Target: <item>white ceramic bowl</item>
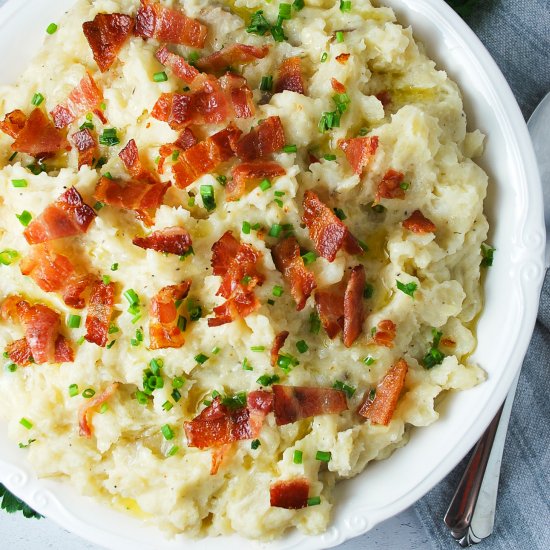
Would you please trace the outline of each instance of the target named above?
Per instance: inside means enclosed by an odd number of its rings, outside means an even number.
[[[370,465],[361,475],[337,485],[333,522],[325,534],[309,538],[295,532],[281,540],[262,546],[271,550],[295,548],[302,550],[328,548],[365,532],[378,523],[410,506],[444,477],[471,448],[494,416],[521,365],[534,325],[544,270],[543,252],[545,241],[541,187],[530,139],[522,116],[510,89],[495,63],[476,36],[443,0],[384,0],[393,7],[402,23],[412,25],[416,36],[426,45],[428,53],[462,88],[470,129],[479,128],[488,136],[486,151],[481,163],[491,177],[490,192],[485,206],[491,222],[490,241],[496,248],[495,262],[486,279],[486,305],[478,326],[479,345],[473,357],[488,373],[488,380],[474,389],[449,396],[439,407],[442,418],[432,426],[414,431],[407,446],[397,451],[387,460]],[[0,424],[0,481],[39,511],[69,530],[100,545],[118,550],[164,550],[180,548],[218,549],[222,543],[227,550],[254,546],[238,536],[192,541],[179,537],[167,541],[158,530],[76,494],[68,484],[49,480],[37,480],[25,459],[25,452],[7,438],[5,425]],[[1,82],[13,82],[41,46],[45,27],[52,21],[58,21],[73,0],[26,0],[9,0],[0,10],[0,50],[2,57]]]

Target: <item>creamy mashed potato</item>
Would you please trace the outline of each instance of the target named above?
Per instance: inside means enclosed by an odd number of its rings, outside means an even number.
[[[236,119],[244,133],[267,116],[280,116],[288,143],[297,145],[297,153],[276,152],[272,157],[287,170],[266,192],[255,186],[236,202],[227,202],[216,175],[231,173],[228,167],[203,176],[184,190],[170,187],[152,229],[182,225],[192,236],[194,254],[184,259],[133,246],[131,239],[148,231],[131,212],[105,205],[86,234],[62,241],[63,251],[88,272],[109,276],[117,285],[112,346],[103,348],[82,340],[85,328],[61,328],[77,352],[73,363],[33,365],[0,372],[0,413],[15,443],[33,440],[25,452],[40,476],[66,477],[82,492],[134,513],[170,532],[198,536],[234,533],[253,538],[274,538],[293,526],[307,533],[320,533],[329,526],[334,482],[357,475],[370,461],[382,459],[407,442],[409,426],[427,426],[439,418],[434,401],[444,391],[470,388],[484,379],[483,370],[467,361],[475,346],[474,323],[481,308],[480,249],[489,227],[482,211],[488,177],[472,158],[481,153],[483,137],[479,132],[468,133],[460,92],[444,71],[438,69],[390,9],[368,0],[353,0],[351,11],[343,12],[334,0],[309,0],[282,25],[288,40],[281,42],[246,32],[251,14],[260,9],[271,23],[277,19],[279,1],[237,0],[230,6],[214,0],[165,1],[163,5],[182,9],[209,27],[205,50],[180,46],[172,49],[187,58],[195,50],[204,56],[234,42],[271,47],[268,57],[237,67],[253,91],[257,111],[253,119]],[[90,206],[100,173],[129,179],[117,153],[133,137],[145,164],[154,168],[160,145],[173,142],[179,134],[149,115],[161,92],[181,91],[182,83],[167,69],[168,81],[155,82],[152,75],[165,69],[153,57],[160,42],[131,36],[108,72],[99,72],[81,27],[100,13],[120,12],[135,16],[138,0],[78,0],[17,83],[0,89],[0,115],[19,109],[29,114],[34,93],[41,92],[46,113],[60,104],[88,70],[104,92],[107,127],[116,127],[121,144],[101,149],[108,162],[99,169],[78,166],[76,151],[45,161],[47,170],[36,175],[28,168],[35,160],[23,153],[10,160],[12,138],[0,133],[0,250],[13,249],[22,257],[30,251],[16,215],[27,209],[35,218],[68,187],[75,186]],[[340,251],[333,263],[321,258],[306,267],[313,271],[319,290],[342,280],[349,267],[362,263],[373,292],[366,300],[363,332],[350,348],[344,346],[340,335],[330,340],[323,329],[311,333],[312,296],[303,311],[297,311],[288,286],[274,264],[269,250],[275,241],[265,236],[272,224],[292,224],[299,244],[313,251],[307,228],[301,226],[303,193],[311,188],[345,213],[348,229],[369,247],[359,258]],[[285,385],[331,387],[339,380],[356,390],[348,400],[349,410],[337,415],[319,415],[280,427],[269,413],[253,450],[250,440],[237,441],[216,476],[210,474],[212,450],[188,447],[182,423],[195,417],[215,390],[225,396],[260,389],[259,376],[277,374]],[[221,279],[211,273],[211,247],[227,229],[262,253],[260,268],[266,282],[255,290],[262,307],[246,317],[218,327],[208,327],[207,318],[223,300],[216,295]],[[203,308],[201,318],[187,323],[184,346],[178,349],[148,350],[148,304],[160,288],[191,279],[190,297]],[[389,425],[376,425],[355,413],[366,396],[401,357],[409,366],[404,388]],[[85,313],[69,309],[57,294],[43,292],[31,278],[22,275],[17,260],[0,267],[0,300],[17,293],[32,303],[43,303],[65,316]],[[275,480],[307,477],[311,496],[321,496],[319,504],[294,511],[270,506],[270,486]],[[284,91],[262,101],[261,76],[275,75],[283,59],[301,57],[307,95]],[[121,384],[105,410],[92,416],[93,438],[79,436],[78,415],[87,387],[99,392],[115,381]],[[361,176],[353,172],[337,141],[361,134],[379,138],[379,147]],[[317,128],[323,113],[334,110],[331,77],[345,85],[350,101],[339,126],[323,134]],[[403,199],[381,199],[381,207],[373,207],[378,183],[390,168],[403,173],[408,186]],[[164,387],[154,391],[146,406],[139,403],[135,393],[143,388],[143,373],[153,358],[162,358]],[[269,352],[276,333],[290,331],[283,350],[300,360],[288,373],[270,364]],[[392,347],[375,345],[370,330],[383,320],[393,320],[398,330]],[[403,228],[402,221],[418,209],[437,226],[435,233],[417,234]],[[429,369],[422,362],[433,342],[433,328],[442,333],[443,362]],[[24,335],[20,324],[0,320],[0,350]],[[122,293],[133,288],[140,297],[142,317],[135,322]],[[199,186],[213,185],[217,207],[209,213],[204,209]],[[172,399],[172,380],[185,377],[179,402]],[[316,460],[317,450],[332,452],[329,463]],[[243,220],[264,229],[242,233]],[[83,115],[69,126],[69,135],[87,120]],[[167,441],[160,428],[170,425],[175,437]],[[412,296],[398,289],[396,281],[415,289]],[[26,179],[27,188],[14,188],[13,180]],[[308,350],[300,353],[295,343],[305,340]],[[78,384],[79,394],[71,398],[69,385]],[[381,92],[388,92],[392,101],[384,107]],[[302,464],[294,463],[295,450],[302,451]],[[209,357],[202,365],[194,358],[201,353]],[[273,296],[275,285],[284,288],[282,296]],[[349,52],[350,58],[343,64],[336,57]],[[309,165],[309,151],[321,160]],[[30,430],[21,425],[20,418],[30,420]],[[136,330],[145,336],[136,346]]]

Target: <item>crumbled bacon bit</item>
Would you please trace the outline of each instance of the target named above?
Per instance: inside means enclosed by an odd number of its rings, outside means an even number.
[[[150,349],[175,348],[181,347],[185,342],[184,335],[178,325],[178,315],[176,305],[176,301],[185,299],[189,292],[191,285],[191,281],[186,280],[176,285],[172,285],[161,288],[152,300],[150,304],[150,325],[149,329],[150,339]]]
[[[276,335],[271,349],[270,356],[272,366],[276,366],[280,350],[283,347],[286,340],[289,335],[289,332],[285,330],[280,332]]]
[[[101,347],[105,347],[108,339],[108,333],[114,306],[115,284],[112,282],[105,285],[102,281],[96,280],[92,287],[86,320],[86,340]]]
[[[232,179],[227,182],[226,187],[226,200],[231,201],[237,200],[245,194],[247,182],[251,182],[266,178],[274,178],[282,176],[286,174],[285,169],[278,163],[274,161],[269,161],[257,160],[236,165],[233,169],[232,175]]]
[[[19,134],[24,127],[27,121],[27,117],[21,110],[17,109],[7,114],[6,115],[3,121],[0,122],[0,130],[15,139]]]
[[[180,130],[186,127],[191,122],[190,107],[192,99],[190,95],[186,94],[172,93],[162,93],[151,111],[151,116],[156,119],[168,123],[171,128],[175,130]]]
[[[220,326],[245,317],[249,315],[260,308],[261,304],[253,292],[244,290],[238,287],[231,298],[219,306],[213,308],[214,317],[208,318],[208,326],[213,327]]]
[[[2,130],[11,135],[14,135],[15,139],[11,146],[12,150],[28,154],[36,157],[51,155],[63,150],[70,150],[70,145],[61,131],[56,128],[40,108],[35,108],[25,121],[23,127],[20,126],[23,121],[20,111],[9,113],[4,120],[2,124]]]
[[[402,222],[403,227],[415,233],[421,234],[432,233],[436,231],[436,227],[434,223],[430,220],[424,216],[420,210],[415,210],[407,219]]]
[[[184,58],[174,53],[170,52],[166,46],[162,46],[155,54],[156,59],[162,64],[170,68],[176,76],[188,84],[190,84],[200,72],[194,67],[188,64]]]
[[[456,342],[453,339],[446,337],[442,339],[441,339],[440,343],[442,347],[452,348],[456,346]]]
[[[325,289],[319,290],[315,293],[315,305],[322,325],[327,334],[331,339],[335,338],[344,326],[344,287],[342,283]]]
[[[358,410],[358,414],[370,420],[374,424],[388,425],[396,408],[399,396],[403,388],[408,369],[408,365],[404,359],[400,359],[397,363],[390,368],[384,378],[378,385],[376,389],[375,397],[371,401],[368,391],[365,400]]]
[[[309,235],[313,242],[318,253],[330,262],[334,261],[337,253],[342,247],[350,254],[359,254],[363,251],[354,237],[353,237],[343,222],[336,216],[332,210],[321,201],[315,192],[309,190],[305,192],[303,202],[304,213],[302,218],[309,231]]]
[[[46,207],[44,211],[28,225],[24,232],[24,236],[29,244],[36,244],[65,237],[74,236],[80,234],[85,233],[96,216],[94,210],[84,202],[78,191],[73,187],[71,187],[56,199],[54,203]]]
[[[109,385],[103,392],[86,401],[80,409],[78,414],[79,420],[80,436],[84,437],[91,438],[92,434],[92,429],[91,420],[94,409],[106,402],[113,396],[118,388],[119,383],[115,382]]]
[[[270,486],[270,506],[288,509],[301,509],[307,507],[309,491],[309,481],[305,478],[293,478],[295,479],[277,481]]]
[[[151,184],[154,184],[158,182],[158,177],[151,171],[145,168],[144,167],[141,161],[137,147],[134,139],[130,139],[124,148],[119,152],[119,156],[128,172],[136,180]]]
[[[404,180],[404,174],[391,169],[386,172],[386,173],[381,181],[379,182],[375,198],[375,203],[379,203],[382,198],[393,199],[403,199],[405,196],[405,191],[400,187]]]
[[[344,313],[343,342],[346,347],[350,347],[361,333],[363,325],[364,316],[363,299],[363,295],[366,279],[364,267],[360,265],[353,268],[348,282],[346,288],[344,298]]]
[[[183,189],[192,183],[201,176],[214,170],[218,165],[234,156],[234,150],[235,143],[241,134],[240,130],[231,124],[225,129],[211,136],[205,140],[191,147],[184,152],[180,154],[177,161],[172,167],[175,180],[178,187]]]
[[[339,146],[344,152],[349,163],[356,174],[361,175],[364,169],[369,163],[371,159],[377,150],[379,142],[378,136],[371,137],[358,137],[339,141]]]
[[[346,87],[340,82],[336,79],[335,78],[331,78],[331,85],[333,89],[336,93],[341,94],[346,93]]]
[[[243,161],[250,161],[259,159],[279,150],[285,145],[285,139],[284,130],[279,116],[273,116],[266,119],[238,141],[236,145],[236,153]]]
[[[175,142],[171,144],[166,144],[160,147],[159,152],[158,172],[163,174],[163,169],[166,158],[177,151],[179,157],[179,154],[185,151],[197,143],[197,140],[190,128],[185,128],[180,134]]]
[[[66,101],[56,106],[51,112],[52,117],[56,128],[64,128],[74,121],[78,117],[90,111],[93,111],[99,107],[103,100],[103,94],[97,85],[90,73],[86,71],[86,74],[75,88],[70,93]]]
[[[222,236],[212,247],[212,256],[211,263],[214,275],[224,277],[231,265],[232,260],[236,255],[239,249],[240,245],[239,241],[233,236],[231,231],[226,231]]]
[[[343,53],[335,57],[337,62],[338,62],[345,65],[347,62],[350,56],[350,54],[348,53]]]
[[[295,237],[289,237],[278,242],[272,249],[272,257],[276,267],[282,274],[285,280],[291,287],[291,294],[297,305],[298,312],[303,309],[307,300],[317,285],[313,274],[305,266],[303,259],[300,254],[300,247]]]
[[[109,205],[130,210],[134,210],[140,219],[147,225],[152,226],[156,211],[162,203],[165,193],[170,186],[170,182],[166,183],[159,182],[154,184],[148,185],[141,182],[129,181],[125,182],[121,180],[113,179],[102,177],[97,186],[94,195],[96,199]]]
[[[249,392],[247,396],[247,405],[251,413],[257,414],[261,414],[266,415],[273,411],[273,393],[265,390],[254,390],[256,391]]]
[[[14,341],[7,345],[6,352],[10,361],[20,367],[24,367],[32,364],[32,354],[27,342],[26,337],[18,340]]]
[[[378,323],[376,332],[374,333],[373,338],[374,342],[378,345],[387,347],[392,349],[394,339],[396,335],[396,326],[394,322],[390,320],[383,320]]]
[[[82,26],[84,34],[90,46],[94,58],[101,72],[107,71],[116,60],[121,49],[126,41],[130,36],[134,27],[134,22],[133,18],[127,15],[119,13],[111,13],[109,14],[101,13],[96,15],[92,21],[85,22]]]
[[[99,158],[98,151],[98,145],[97,140],[90,130],[87,127],[71,135],[76,148],[78,151],[78,169],[85,165],[92,166],[95,160]]]
[[[151,249],[160,252],[179,255],[180,256],[184,255],[191,248],[192,242],[190,235],[187,230],[182,227],[170,227],[155,231],[146,237],[135,237],[132,242],[137,246],[146,249]]]
[[[187,17],[183,12],[165,7],[162,4],[148,0],[142,0],[141,5],[136,16],[136,20],[135,33],[143,38],[154,38],[162,42],[181,44],[197,48],[203,48],[207,33],[207,27],[200,23],[198,20]]]
[[[301,59],[297,57],[284,59],[279,68],[278,77],[275,87],[275,93],[279,93],[286,90],[298,93],[304,95],[305,91],[301,67]]]
[[[345,393],[339,390],[330,388],[308,387],[273,385],[273,406],[277,425],[283,425],[291,423],[301,419],[324,414],[338,414],[348,409]]]
[[[39,244],[31,248],[30,254],[22,259],[19,265],[22,274],[31,277],[41,289],[47,292],[57,292],[61,294],[66,304],[70,307],[81,310],[85,305],[85,301],[82,295],[90,283],[90,276],[77,274],[72,263],[66,256],[59,254],[52,250],[48,244]]]
[[[269,52],[269,46],[265,45],[261,47],[236,43],[223,48],[220,50],[200,59],[196,62],[196,66],[202,71],[217,72],[226,70],[228,67],[237,65],[246,64],[259,59],[266,57]]]
[[[233,446],[231,443],[228,443],[212,449],[211,464],[210,475],[216,475],[220,467],[226,463],[227,463]]]
[[[241,76],[232,73],[228,73],[220,78],[219,82],[231,105],[236,118],[250,118],[254,116],[255,108],[252,92],[248,86],[246,79]]]

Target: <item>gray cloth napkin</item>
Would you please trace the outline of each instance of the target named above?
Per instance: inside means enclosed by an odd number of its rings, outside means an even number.
[[[503,459],[494,534],[476,546],[481,550],[550,550],[550,293],[550,273],[545,279],[535,330],[523,365],[512,413]],[[482,0],[479,7],[467,18],[467,22],[481,39],[500,67],[511,87],[526,119],[550,89],[550,0]],[[433,549],[458,549],[443,522],[443,516],[469,458],[469,454],[444,480],[415,505],[415,511],[429,538]]]

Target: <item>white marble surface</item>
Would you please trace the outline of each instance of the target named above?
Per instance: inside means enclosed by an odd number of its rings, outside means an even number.
[[[8,550],[102,550],[102,548],[65,531],[48,519],[37,520],[24,518],[22,514],[10,514],[0,511],[0,549]],[[412,508],[384,522],[365,535],[347,542],[340,546],[337,550],[421,550],[435,550],[417,519]]]

